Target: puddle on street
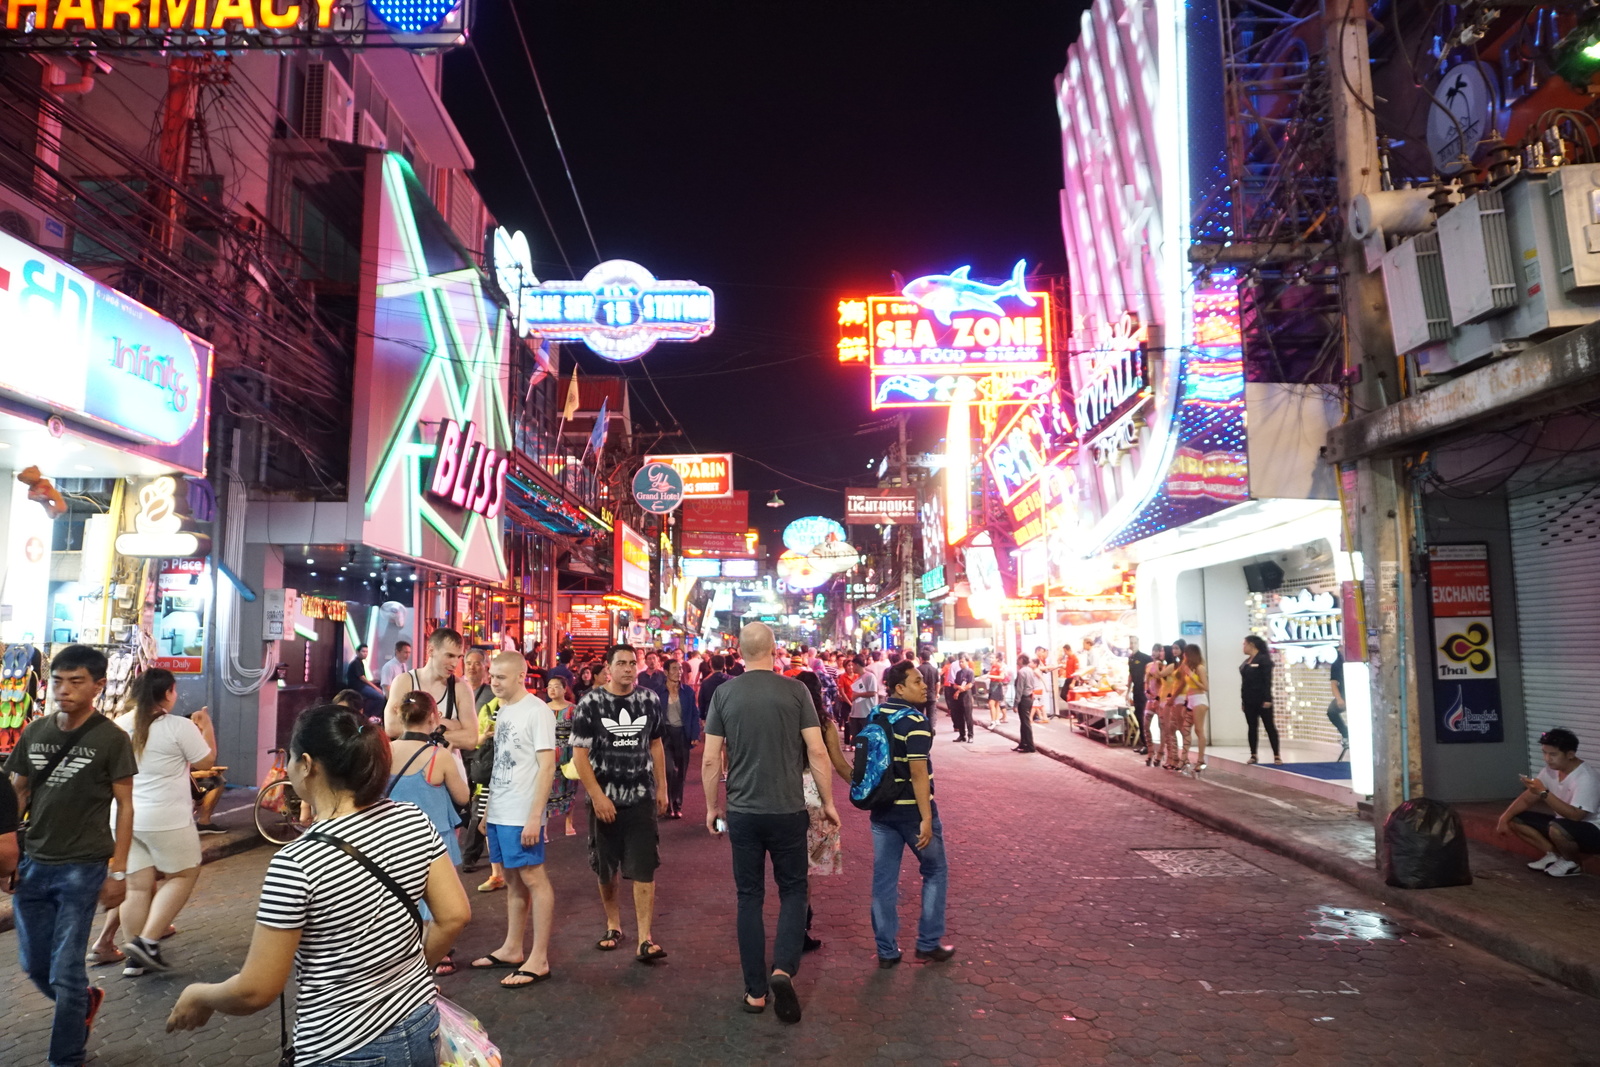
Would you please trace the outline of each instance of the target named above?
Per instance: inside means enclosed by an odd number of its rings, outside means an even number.
[[[1375,941],[1416,939],[1419,935],[1398,925],[1384,915],[1371,911],[1322,905],[1307,910],[1312,917],[1311,925],[1314,932],[1304,937],[1309,940],[1339,941],[1352,940]]]

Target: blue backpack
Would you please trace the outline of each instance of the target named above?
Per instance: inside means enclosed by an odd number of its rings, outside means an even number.
[[[890,713],[879,706],[854,738],[855,755],[850,792],[851,803],[858,808],[872,810],[893,803],[897,798],[899,783],[893,771],[892,726],[915,709],[906,708]]]

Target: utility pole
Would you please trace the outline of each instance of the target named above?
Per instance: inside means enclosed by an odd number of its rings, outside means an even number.
[[[1357,589],[1376,589],[1376,604],[1367,604],[1365,615],[1378,632],[1359,635],[1370,672],[1374,775],[1373,816],[1376,835],[1394,807],[1420,790],[1420,739],[1415,662],[1408,639],[1412,632],[1411,531],[1405,475],[1396,460],[1363,458],[1356,466],[1355,492],[1346,496],[1346,527],[1356,530],[1357,543],[1344,547],[1362,552],[1367,574],[1356,574]],[[1347,0],[1340,8],[1325,4],[1327,75],[1331,88],[1341,213],[1348,219],[1353,198],[1381,189],[1367,33],[1368,0]],[[1400,399],[1385,299],[1378,274],[1367,272],[1359,242],[1346,236],[1342,260],[1342,298],[1350,395],[1359,410],[1374,410]]]
[[[901,581],[900,590],[900,611],[902,622],[902,651],[913,654],[919,646],[913,580],[913,526],[899,523],[895,528],[899,539]],[[898,465],[899,481],[902,488],[910,488],[907,434],[908,414],[902,410],[897,417],[898,435]]]

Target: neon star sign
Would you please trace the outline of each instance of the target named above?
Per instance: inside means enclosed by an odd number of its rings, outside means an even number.
[[[581,281],[546,281],[525,289],[521,303],[522,322],[548,340],[581,341],[597,354],[616,363],[640,358],[660,341],[694,341],[709,335],[714,330],[714,297],[711,289],[690,281],[660,281],[639,264],[626,260],[609,260],[590,270]]]
[[[506,403],[504,366],[509,347],[511,320],[491,295],[487,276],[456,243],[403,158],[390,152],[378,160],[381,193],[369,210],[364,255],[376,292],[358,351],[357,390],[368,399],[358,407],[352,456],[364,459],[367,475],[362,496],[361,539],[371,547],[496,581],[507,573],[500,522],[512,436]]]

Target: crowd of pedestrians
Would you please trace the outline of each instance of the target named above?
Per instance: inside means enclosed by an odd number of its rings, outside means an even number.
[[[729,841],[738,908],[731,925],[744,968],[741,1008],[797,1023],[802,1013],[795,985],[802,955],[823,948],[809,878],[843,872],[844,851],[835,792],[859,775],[845,749],[849,737],[883,717],[892,793],[870,812],[874,844],[871,918],[881,967],[900,961],[895,886],[904,850],[911,848],[925,882],[915,954],[940,963],[955,953],[943,940],[947,866],[933,787],[931,744],[936,669],[928,660],[776,647],[770,628],[753,623],[734,652],[681,657],[616,644],[590,664],[564,650],[551,670],[536,672],[519,652],[469,650],[458,632],[439,627],[425,639],[420,667],[403,641],[373,679],[363,645],[345,671],[339,701],[307,709],[295,722],[287,752],[287,780],[309,810],[308,832],[273,855],[263,879],[252,944],[233,978],[184,987],[166,1022],[169,1030],[200,1028],[216,1013],[245,1015],[268,1009],[294,977],[298,991],[284,1062],[299,1065],[431,1063],[438,980],[460,971],[499,971],[503,989],[524,990],[555,977],[549,948],[558,906],[545,863],[551,827],[575,837],[585,813],[587,849],[600,903],[594,949],[625,950],[646,967],[669,957],[657,928],[655,879],[662,867],[659,819],[682,819],[689,764],[699,746],[708,831]],[[151,668],[134,680],[115,718],[95,710],[106,683],[107,658],[88,646],[69,646],[51,662],[51,712],[28,726],[0,777],[0,883],[13,892],[22,970],[55,1005],[48,1061],[53,1065],[80,1065],[106,991],[89,979],[88,965],[121,963],[127,977],[171,969],[161,947],[199,880],[201,854],[191,781],[217,762],[216,730],[205,710],[177,715],[178,685],[171,672]],[[479,891],[507,891],[505,937],[493,950],[458,966],[451,950],[472,914],[462,876],[486,857],[494,871]],[[768,858],[780,899],[778,928],[769,957],[762,912]],[[625,924],[623,882],[634,905]],[[98,908],[106,914],[97,938],[92,928]]]

